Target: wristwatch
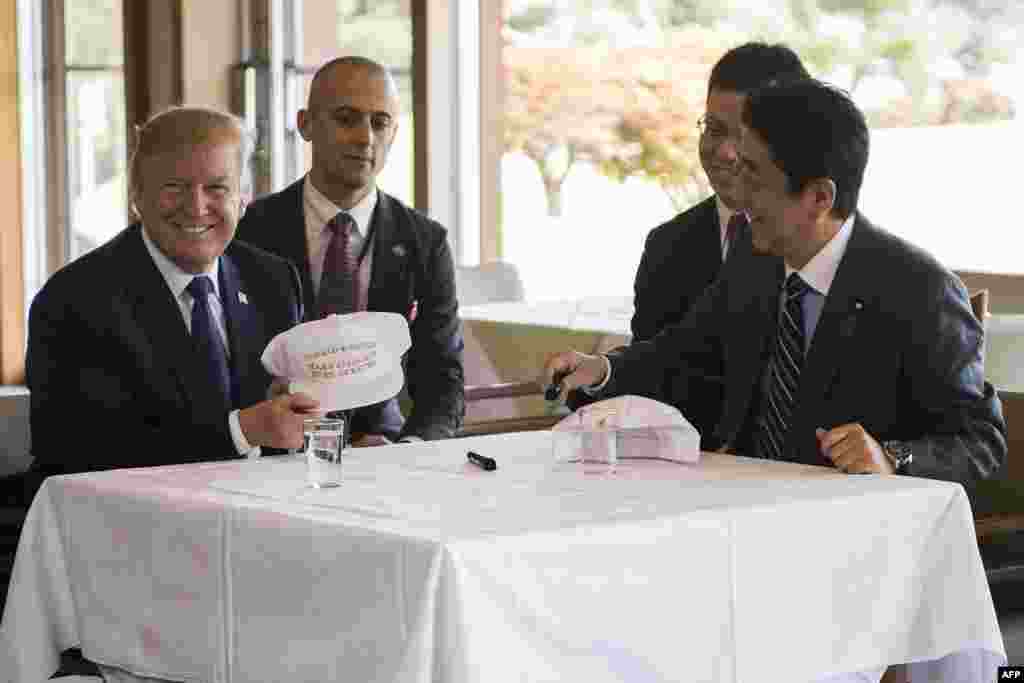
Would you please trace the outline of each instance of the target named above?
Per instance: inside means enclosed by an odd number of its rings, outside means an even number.
[[[883,450],[889,459],[897,473],[903,472],[913,459],[913,454],[910,446],[907,442],[896,440],[889,440],[882,443]]]

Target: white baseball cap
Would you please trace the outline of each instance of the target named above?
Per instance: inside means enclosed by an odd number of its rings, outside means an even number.
[[[358,312],[344,315],[331,315],[321,319],[300,324],[273,338],[262,355],[262,363],[269,373],[289,381],[289,391],[306,393],[319,401],[321,410],[328,411],[352,409],[390,399],[400,391],[404,382],[401,357],[411,346],[408,324],[400,314],[381,312]]]
[[[698,431],[675,407],[641,396],[625,395],[600,401],[581,407],[552,427],[554,458],[561,461],[592,461],[611,462],[623,458],[653,458],[685,463],[696,463],[700,457],[700,436]]]

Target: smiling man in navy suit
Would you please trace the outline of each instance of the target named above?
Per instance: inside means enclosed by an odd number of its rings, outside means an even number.
[[[316,408],[316,401],[302,394],[267,397],[271,379],[259,360],[268,340],[301,320],[301,290],[296,270],[284,260],[232,239],[249,194],[246,162],[252,144],[239,118],[211,109],[181,107],[161,112],[141,127],[130,170],[131,205],[140,221],[53,275],[33,301],[30,313],[26,372],[31,395],[31,431],[35,473],[43,475],[103,469],[226,459],[258,454],[260,447],[301,447],[303,414]]]
[[[377,188],[376,178],[385,164],[398,127],[398,90],[389,72],[378,63],[361,57],[341,57],[322,65],[312,79],[307,107],[298,112],[297,128],[312,147],[312,167],[307,175],[283,190],[254,202],[239,226],[239,238],[288,259],[298,268],[304,289],[307,318],[366,310],[398,313],[408,320],[412,344],[404,362],[411,412],[406,420],[396,398],[359,409],[352,416],[353,443],[357,446],[374,446],[392,442],[453,437],[464,416],[463,342],[458,322],[453,259],[443,226]]]

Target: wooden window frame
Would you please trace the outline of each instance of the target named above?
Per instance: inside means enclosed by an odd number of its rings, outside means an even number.
[[[0,87],[7,96],[0,100],[0,186],[4,205],[12,209],[9,223],[0,233],[0,304],[0,384],[24,384],[24,350],[26,330],[25,311],[25,273],[24,269],[21,155],[18,85],[18,3],[3,3],[0,16]]]
[[[24,212],[21,137],[32,132],[21,130],[18,58],[19,3],[3,3],[0,13],[0,61],[3,92],[14,93],[0,103],[0,148],[5,152],[0,159],[0,182],[6,206],[15,207],[13,219],[0,234],[0,353],[0,385],[19,385],[25,383],[25,347],[27,331],[27,260],[36,259],[41,281],[66,264],[70,255],[70,221],[68,200],[67,109],[66,79],[68,72],[96,70],[88,66],[65,66],[64,0],[47,0],[41,6],[43,121],[45,150],[38,151],[45,174],[45,198],[41,198],[41,217],[26,216]],[[181,36],[181,0],[123,1],[124,67],[128,156],[134,139],[134,127],[156,111],[181,101],[182,85]],[[26,253],[26,230],[40,231],[39,253]]]

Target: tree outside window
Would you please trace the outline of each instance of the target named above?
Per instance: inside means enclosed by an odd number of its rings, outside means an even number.
[[[956,244],[950,215],[977,202],[969,176],[981,171],[1004,177],[1010,173],[975,158],[993,138],[1023,141],[1014,115],[1024,101],[1024,6],[1014,0],[711,0],[505,0],[501,33],[504,88],[503,232],[506,258],[519,264],[530,292],[528,250],[516,242],[533,232],[557,243],[562,232],[567,249],[599,228],[615,230],[615,246],[604,254],[614,274],[602,262],[601,277],[591,288],[614,287],[615,293],[628,293],[646,231],[708,195],[710,189],[697,160],[697,120],[703,112],[707,77],[713,63],[729,48],[751,39],[786,43],[798,52],[813,75],[850,91],[873,128],[873,150],[861,206],[876,220],[932,251],[952,267],[971,268],[980,259],[995,271],[1013,267],[982,253],[968,254]],[[908,210],[930,203],[936,211],[922,220]],[[926,199],[936,195],[950,202],[941,211]],[[548,277],[539,288],[555,287],[568,294],[564,285]],[[895,184],[892,178],[918,178],[917,185]],[[533,269],[538,273],[555,266],[551,263]],[[943,164],[948,172],[936,178]]]

